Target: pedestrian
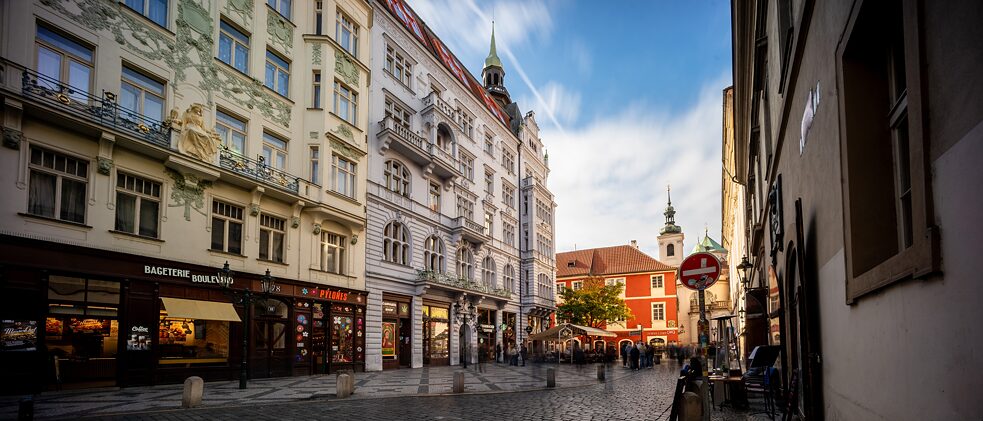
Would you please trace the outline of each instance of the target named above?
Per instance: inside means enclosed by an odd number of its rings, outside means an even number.
[[[583,367],[586,362],[586,357],[584,352],[582,348],[576,343],[574,347],[573,356],[574,362],[577,366],[578,371],[582,371]]]
[[[496,344],[495,350],[496,356],[496,363],[502,362],[501,361],[502,353],[502,349],[501,344]]]
[[[654,346],[649,345],[647,348],[646,356],[648,369],[649,368],[653,368],[654,364],[652,363],[654,362],[655,348]]]
[[[528,354],[528,350],[525,344],[524,343],[521,347],[520,351],[520,355],[522,362],[522,366],[524,367],[525,366]]]
[[[629,361],[630,343],[626,342],[625,343],[621,350],[621,355],[623,363],[623,367],[628,367],[629,365]]]
[[[605,351],[606,355],[605,356],[605,360],[606,364],[610,365],[617,357],[616,351],[614,347],[612,346],[608,346]]]
[[[633,345],[629,351],[630,363],[630,368],[633,370],[638,370],[639,364],[640,352],[637,345]]]

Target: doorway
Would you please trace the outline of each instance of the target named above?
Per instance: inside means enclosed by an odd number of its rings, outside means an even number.
[[[281,300],[271,298],[258,300],[254,304],[254,315],[252,335],[252,354],[250,360],[251,368],[250,372],[251,378],[262,378],[290,376],[290,360],[288,352],[288,306]]]

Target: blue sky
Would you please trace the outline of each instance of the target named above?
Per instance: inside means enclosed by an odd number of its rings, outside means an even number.
[[[664,221],[665,187],[671,182],[677,223],[685,228],[687,252],[694,245],[708,224],[711,237],[720,239],[720,161],[722,90],[731,83],[730,18],[728,0],[671,1],[471,0],[408,0],[408,2],[477,77],[488,51],[491,21],[494,16],[499,54],[505,66],[507,88],[523,110],[535,110],[550,158],[549,186],[557,200],[555,249],[559,251],[626,244],[634,238],[648,254],[658,258],[657,235]]]

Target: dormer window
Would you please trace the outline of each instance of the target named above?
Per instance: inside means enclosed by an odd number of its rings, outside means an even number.
[[[575,261],[568,261],[567,266],[569,268],[574,268],[575,266]]]

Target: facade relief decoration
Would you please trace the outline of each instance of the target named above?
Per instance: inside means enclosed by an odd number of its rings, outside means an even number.
[[[23,139],[23,132],[12,128],[4,127],[3,130],[3,145],[8,148],[18,150]]]
[[[315,235],[320,235],[322,228],[321,224],[319,223],[314,223],[312,233]]]
[[[257,109],[266,117],[289,129],[291,110],[290,105],[263,90],[261,81],[235,74],[223,68],[214,57],[214,41],[212,37],[214,22],[209,12],[212,8],[212,0],[179,0],[177,22],[173,36],[162,31],[153,24],[121,12],[116,2],[99,0],[39,0],[45,5],[67,18],[92,30],[109,32],[121,47],[148,60],[161,62],[175,73],[169,83],[174,93],[178,95],[179,86],[188,80],[191,72],[198,74],[197,87],[209,93],[209,97],[218,96],[227,98],[251,109]],[[237,6],[252,8],[252,0],[230,0],[227,9],[239,10]],[[206,105],[213,105],[210,99]]]
[[[234,20],[236,20],[245,27],[248,28],[252,26],[253,8],[253,0],[227,0],[225,9],[224,9],[226,16],[230,17]]]
[[[203,105],[199,104],[193,104],[184,113],[182,120],[182,130],[178,145],[179,152],[196,158],[206,162],[213,163],[221,141],[217,133],[212,129],[206,129],[203,114]]]
[[[299,227],[301,220],[302,219],[298,216],[293,216],[291,219],[291,226],[292,228],[296,228]]]
[[[270,36],[268,41],[273,45],[280,45],[283,52],[289,55],[291,46],[293,45],[293,25],[284,18],[279,13],[269,10],[267,12],[267,31]]]
[[[346,83],[354,87],[358,85],[359,81],[359,70],[350,56],[340,50],[335,50],[335,72],[340,75]]]
[[[202,209],[204,205],[204,190],[212,186],[212,181],[202,180],[192,174],[182,174],[166,167],[165,171],[174,180],[174,185],[170,196],[173,201],[168,207],[184,207],[184,219],[190,222],[192,209],[204,216],[208,216]]]
[[[321,57],[322,51],[322,45],[318,43],[312,44],[312,64],[317,65],[321,65],[322,63]]]
[[[329,139],[331,148],[343,156],[355,160],[360,160],[362,156],[364,156],[362,152],[355,149],[350,146],[343,143],[334,139]]]
[[[343,124],[339,124],[339,126],[329,132],[333,133],[340,137],[348,139],[354,142],[354,136],[352,131],[347,125]]]
[[[100,156],[101,157],[97,157],[97,173],[104,175],[110,175],[112,167],[115,165],[112,159]]]

